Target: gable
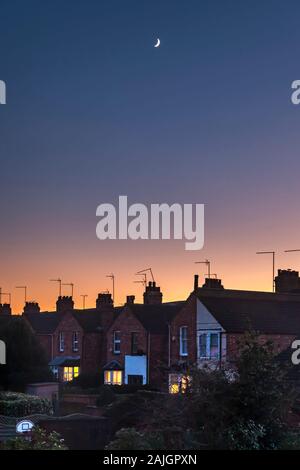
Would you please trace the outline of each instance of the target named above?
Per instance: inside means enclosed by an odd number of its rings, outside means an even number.
[[[223,332],[225,331],[222,326],[217,320],[203,303],[198,299],[197,300],[197,330],[218,330]]]
[[[59,331],[82,331],[82,328],[80,324],[71,311],[66,311],[68,312],[63,313],[57,326],[54,332],[54,334],[58,332]]]

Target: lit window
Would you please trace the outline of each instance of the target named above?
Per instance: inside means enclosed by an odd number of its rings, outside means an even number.
[[[188,347],[187,340],[188,342],[187,335],[188,330],[187,326],[183,326],[181,327],[180,328],[180,356],[187,356],[188,354]]]
[[[73,352],[75,352],[79,351],[79,336],[78,332],[73,332],[72,342],[73,344]]]
[[[116,372],[116,370],[114,371],[105,371],[104,376],[104,380],[105,384],[110,385],[122,385],[122,371],[118,370]]]
[[[199,355],[200,359],[219,359],[220,355],[220,333],[216,332],[206,332],[204,333],[200,333],[199,338]]]
[[[75,367],[64,367],[63,374],[63,378],[64,382],[68,382],[73,380],[74,378],[78,377],[79,373],[79,367],[77,366]]]
[[[190,376],[185,376],[181,374],[170,374],[169,377],[169,393],[174,394],[181,393],[185,393],[189,384],[190,380]]]
[[[64,352],[65,348],[65,343],[64,334],[65,333],[61,332],[59,334],[59,350],[60,352]]]
[[[120,331],[115,331],[113,335],[113,350],[114,354],[120,354],[121,350],[121,336]]]

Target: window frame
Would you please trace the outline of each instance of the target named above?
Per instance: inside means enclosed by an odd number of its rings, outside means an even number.
[[[138,353],[138,332],[131,332],[131,355],[137,355]],[[134,345],[136,349],[134,351]]]
[[[113,353],[118,355],[121,354],[121,331],[117,330],[113,332]],[[116,339],[116,334],[119,334],[119,339]],[[117,344],[119,348],[117,349],[116,350],[116,346]]]
[[[203,360],[220,360],[221,332],[217,330],[202,330],[199,332],[198,339],[198,359]],[[218,351],[217,357],[212,357],[211,352],[211,336],[213,335],[217,335],[218,343],[217,345]],[[206,352],[205,356],[201,355],[200,339],[202,335],[206,335]]]
[[[122,385],[123,383],[123,371],[121,370],[105,370],[104,373],[104,384],[107,385]]]
[[[74,331],[72,334],[72,351],[74,352],[78,352],[79,350],[79,333],[78,331]],[[77,346],[74,345],[77,344]]]
[[[184,325],[183,324],[180,328],[179,334],[180,352],[180,356],[183,357],[187,357],[188,355],[188,326]],[[186,333],[186,337],[184,337],[183,332],[184,330]],[[183,346],[185,343],[185,351]]]
[[[59,352],[64,352],[65,350],[65,337],[64,332],[60,331],[59,334]]]

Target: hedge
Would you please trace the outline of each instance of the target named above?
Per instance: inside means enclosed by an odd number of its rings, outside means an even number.
[[[25,394],[21,393],[11,392],[0,392],[0,415],[15,417],[23,417],[28,415],[37,414],[51,414],[53,413],[51,402],[47,399],[35,396]]]

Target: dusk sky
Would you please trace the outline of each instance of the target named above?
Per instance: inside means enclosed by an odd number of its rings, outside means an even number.
[[[66,282],[74,282],[76,307],[82,307],[81,294],[88,294],[87,306],[94,306],[97,293],[111,287],[107,274],[113,272],[116,277],[116,304],[124,303],[126,295],[134,293],[141,302],[142,286],[134,283],[136,271],[151,266],[166,300],[184,299],[192,289],[194,273],[198,271],[202,283],[205,267],[193,263],[208,258],[212,263],[212,273],[217,273],[225,287],[256,290],[271,290],[271,257],[255,255],[258,250],[277,250],[276,267],[300,269],[300,253],[284,254],[285,249],[300,248],[300,150],[300,107],[291,103],[291,83],[300,77],[299,53],[300,35],[300,1],[181,0],[129,0],[67,1],[1,0],[0,77],[7,84],[7,105],[0,105],[1,209],[0,258],[1,265],[0,288],[12,293],[14,313],[22,311],[24,294],[14,286],[27,284],[29,298],[39,301],[42,309],[54,309],[58,287],[48,279],[60,277]],[[96,237],[96,207],[102,203],[117,203],[118,195],[127,195],[130,203],[205,203],[205,245],[202,251],[184,251],[184,241],[99,241]],[[153,48],[158,36],[162,42],[160,48]]]

